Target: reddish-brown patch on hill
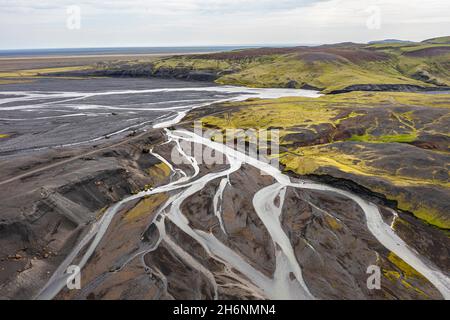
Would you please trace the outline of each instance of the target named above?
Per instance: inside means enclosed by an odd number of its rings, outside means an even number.
[[[288,48],[261,48],[240,50],[225,52],[206,54],[194,55],[190,57],[200,59],[205,59],[228,60],[238,60],[258,57],[267,55],[286,54],[292,53],[297,51],[302,47],[292,47]]]
[[[450,53],[450,47],[448,46],[441,46],[439,47],[433,47],[421,49],[405,53],[404,54],[405,56],[418,57],[431,57],[435,56],[444,55]]]
[[[340,56],[339,55],[323,52],[308,52],[306,53],[300,53],[298,56],[302,61],[310,63],[313,62],[346,62],[346,60]]]
[[[354,63],[363,62],[377,61],[381,61],[390,59],[389,55],[385,53],[379,52],[363,49],[334,49],[332,48],[327,51],[330,53],[338,55]]]
[[[327,46],[322,46],[318,47],[301,47],[279,48],[262,48],[242,50],[226,52],[207,54],[195,55],[190,57],[197,59],[235,60],[248,59],[270,55],[298,54],[300,58],[304,59],[309,62],[316,61],[341,61],[345,59],[353,63],[357,63],[369,61],[377,61],[386,60],[390,58],[388,54],[365,49],[351,48],[346,48]]]
[[[307,62],[316,61],[338,61],[342,62],[349,61],[353,63],[357,63],[375,61],[380,61],[387,60],[390,58],[388,54],[361,49],[350,49],[328,48],[307,48],[305,53],[300,53],[299,57],[303,59]]]

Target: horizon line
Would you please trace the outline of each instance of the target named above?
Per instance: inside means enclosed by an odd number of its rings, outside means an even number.
[[[449,37],[444,35],[425,39],[421,41],[417,41],[404,39],[391,38],[387,38],[376,40],[372,40],[365,42],[346,41],[336,42],[327,42],[305,43],[298,42],[294,43],[276,43],[234,44],[193,44],[189,45],[185,44],[177,45],[152,45],[148,46],[142,45],[109,46],[94,46],[64,47],[52,47],[20,48],[0,48],[0,52],[11,51],[21,51],[44,50],[69,50],[92,49],[137,49],[160,48],[197,48],[220,47],[278,47],[311,46],[315,46],[335,44],[345,43],[366,44],[391,40],[392,41],[419,43],[429,40],[444,37]]]

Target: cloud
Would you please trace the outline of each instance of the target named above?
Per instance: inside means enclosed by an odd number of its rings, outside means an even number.
[[[0,29],[9,31],[0,33],[0,45],[5,48],[32,47],[128,46],[191,45],[289,43],[326,43],[344,41],[366,41],[385,38],[399,38],[415,40],[442,35],[442,30],[450,30],[450,1],[446,0],[346,0],[149,0],[98,0],[62,0],[56,1],[0,0]],[[81,30],[67,30],[66,25],[66,7],[74,4],[81,8]],[[366,9],[375,6],[380,10],[380,28],[371,29],[366,26],[371,13]]]
[[[31,11],[58,9],[71,5],[76,5],[87,8],[94,12],[112,12],[133,13],[145,11],[164,12],[176,13],[181,15],[186,14],[231,14],[245,11],[252,12],[263,12],[297,8],[317,2],[326,0],[220,0],[120,0],[104,1],[106,0],[94,1],[83,0],[77,1],[69,0],[47,1],[42,1],[38,2],[31,0],[1,0],[0,5],[4,8],[11,12],[15,11],[20,12],[24,10]]]

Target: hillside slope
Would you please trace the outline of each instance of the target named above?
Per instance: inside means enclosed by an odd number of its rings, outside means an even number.
[[[208,128],[223,130],[250,129],[271,129],[276,128],[280,130],[280,162],[284,165],[286,170],[302,175],[315,176],[328,182],[339,181],[351,181],[391,201],[395,201],[395,208],[409,212],[430,224],[443,229],[450,229],[449,200],[449,151],[450,140],[448,135],[450,102],[448,95],[435,95],[411,93],[368,93],[354,92],[340,95],[326,95],[319,98],[286,98],[270,100],[256,100],[245,102],[225,104],[223,112],[216,108],[213,115],[202,118],[203,125]]]
[[[313,47],[267,48],[251,49],[209,54],[178,56],[160,59],[152,62],[138,61],[121,61],[96,65],[93,69],[71,72],[70,75],[90,75],[144,77],[157,77],[212,81],[222,84],[255,87],[279,87],[316,89],[326,93],[336,93],[359,90],[368,91],[413,91],[446,90],[450,87],[450,44],[446,44],[446,37],[419,43],[386,43],[364,44],[346,43]]]
[[[423,43],[427,43],[442,44],[450,44],[450,36],[443,36],[445,37],[440,37],[428,39],[423,41]]]

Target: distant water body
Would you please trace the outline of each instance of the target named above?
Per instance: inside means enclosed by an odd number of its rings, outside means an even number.
[[[98,55],[130,55],[153,54],[166,54],[189,53],[198,53],[213,52],[228,51],[240,49],[262,47],[260,46],[194,46],[190,47],[121,47],[99,48],[66,48],[44,49],[24,49],[0,50],[0,57],[22,57],[45,56],[76,56],[83,55],[81,56]]]

